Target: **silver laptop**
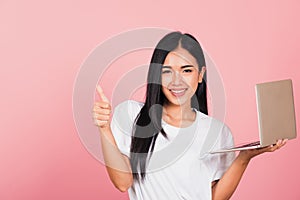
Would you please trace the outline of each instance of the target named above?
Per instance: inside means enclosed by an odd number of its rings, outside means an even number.
[[[226,152],[237,151],[259,148],[275,144],[278,139],[293,139],[297,137],[296,128],[296,123],[294,106],[293,89],[292,82],[292,79],[282,80],[257,84],[255,86],[258,120],[260,141],[253,142],[235,147],[213,151],[209,153],[222,153]]]

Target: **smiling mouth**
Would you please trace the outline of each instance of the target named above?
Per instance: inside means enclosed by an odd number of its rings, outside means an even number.
[[[172,94],[174,96],[179,97],[184,95],[187,89],[188,88],[183,88],[185,89],[169,89],[169,90]]]

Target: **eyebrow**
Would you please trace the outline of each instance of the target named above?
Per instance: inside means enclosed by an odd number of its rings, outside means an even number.
[[[185,68],[194,67],[193,65],[183,65],[185,66],[181,66],[181,69]],[[171,68],[171,66],[167,66],[163,65],[162,68]]]

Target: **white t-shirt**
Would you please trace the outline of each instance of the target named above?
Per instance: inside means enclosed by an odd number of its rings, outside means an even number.
[[[186,199],[191,200],[206,200],[211,199],[211,185],[212,181],[220,179],[235,158],[235,153],[211,154],[207,152],[220,148],[233,146],[233,138],[228,127],[223,123],[196,110],[196,119],[190,127],[180,128],[168,124],[162,120],[162,126],[169,138],[165,138],[161,133],[157,137],[153,154],[146,169],[146,176],[144,181],[134,181],[133,186],[127,191],[131,200],[168,200]],[[130,99],[121,103],[115,108],[111,124],[111,128],[118,147],[122,154],[127,155],[130,159],[130,149],[132,130],[135,119],[144,104]]]

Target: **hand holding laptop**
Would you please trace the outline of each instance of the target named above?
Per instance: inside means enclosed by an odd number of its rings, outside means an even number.
[[[287,143],[288,139],[284,139],[282,140],[278,140],[276,144],[265,147],[253,149],[243,150],[245,151],[240,151],[239,155],[238,155],[243,161],[248,162],[254,157],[266,152],[273,152],[279,149],[285,145]]]
[[[224,153],[234,151],[243,151],[253,149],[253,151],[248,151],[244,154],[249,154],[250,158],[252,155],[254,156],[267,151],[274,151],[282,146],[286,143],[286,140],[278,140],[281,138],[289,139],[289,140],[297,138],[296,124],[294,102],[292,82],[291,78],[286,80],[282,80],[257,84],[255,86],[258,116],[259,133],[260,139],[259,141],[235,147],[230,147],[222,149],[216,150],[211,151],[210,153]],[[276,145],[272,147],[270,145],[274,144],[277,141]]]

